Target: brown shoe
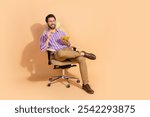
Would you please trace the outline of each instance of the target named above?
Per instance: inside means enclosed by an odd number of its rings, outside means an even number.
[[[83,83],[82,88],[82,89],[86,91],[87,93],[91,94],[95,93],[94,92],[89,85],[89,84],[84,85]]]
[[[88,53],[84,51],[81,51],[84,53],[84,57],[89,58],[87,59],[95,60],[96,58],[96,56],[92,53]]]

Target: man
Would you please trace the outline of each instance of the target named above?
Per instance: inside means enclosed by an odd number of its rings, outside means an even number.
[[[56,29],[56,17],[52,14],[48,14],[50,15],[46,16],[45,20],[48,26],[48,29],[44,31],[40,39],[40,45],[41,51],[45,51],[49,48],[55,50],[54,58],[57,60],[62,61],[68,59],[72,61],[77,61],[75,62],[79,63],[80,71],[82,79],[83,85],[82,84],[82,89],[86,91],[87,93],[91,94],[95,93],[94,92],[91,88],[89,84],[88,78],[87,67],[85,59],[86,58],[93,60],[97,59],[96,58],[96,56],[94,54],[90,53],[88,53],[84,51],[78,52],[80,51],[75,51],[71,48],[69,40],[65,40],[61,38],[67,35],[62,31],[58,29]]]

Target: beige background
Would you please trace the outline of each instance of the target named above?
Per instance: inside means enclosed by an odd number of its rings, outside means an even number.
[[[6,0],[1,0],[0,3],[0,74],[0,99],[113,99],[150,99],[150,92],[149,94],[150,86],[150,45],[149,47],[150,39],[150,18],[149,14],[150,10],[150,4],[149,0],[43,0],[45,1],[37,0],[12,0],[14,1]],[[41,53],[39,47],[39,38],[44,28],[45,22],[44,23],[45,16],[50,13],[54,13],[64,28],[67,33],[71,38],[72,45],[77,46],[79,50],[83,50],[95,53],[97,56],[97,60],[93,61],[87,60],[90,84],[95,91],[95,95],[90,95],[81,90],[81,86],[73,83],[69,89],[64,86],[62,82],[58,82],[49,87],[46,86],[48,82],[48,78],[52,75],[58,74],[60,72],[52,70],[52,66],[48,66],[46,53]],[[68,73],[80,78],[79,70],[78,67],[68,70]]]

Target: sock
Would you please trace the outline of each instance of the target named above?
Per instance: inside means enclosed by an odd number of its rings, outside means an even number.
[[[86,54],[83,52],[81,52],[80,55],[83,56]]]

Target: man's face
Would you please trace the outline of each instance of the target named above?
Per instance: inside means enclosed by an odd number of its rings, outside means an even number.
[[[52,18],[48,18],[48,27],[51,29],[55,29],[56,27],[56,22],[55,18],[51,17]]]

